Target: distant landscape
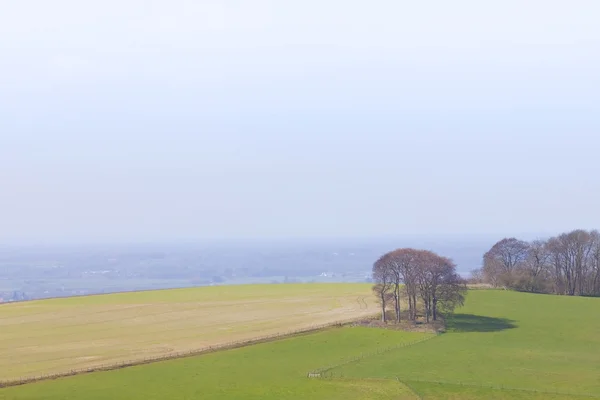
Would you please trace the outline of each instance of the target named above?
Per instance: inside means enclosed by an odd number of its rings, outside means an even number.
[[[600,400],[600,212],[600,134],[600,1],[454,1],[156,1],[134,0],[76,1],[0,1],[0,400]]]
[[[20,298],[0,306],[0,400],[50,399],[148,399],[180,398],[227,399],[424,399],[431,400],[464,399],[591,399],[600,397],[598,337],[599,320],[592,318],[599,304],[600,238],[598,231],[575,230],[542,240],[525,241],[511,237],[468,247],[458,241],[420,242],[421,249],[396,246],[410,241],[345,243],[210,246],[202,247],[139,247],[125,252],[115,247],[38,253],[27,261],[46,259],[50,267],[25,267],[33,276],[49,270],[66,273],[65,283],[77,279],[80,285],[94,283],[104,292],[124,287],[125,293],[30,300]],[[133,292],[152,281],[157,284],[201,287]],[[479,260],[481,268],[469,268],[468,279],[460,275],[457,265],[476,267]],[[457,261],[433,250],[462,255]],[[37,284],[50,284],[54,278],[44,277]],[[85,270],[73,268],[76,262],[88,265]],[[383,245],[389,246],[388,252],[380,253]]]
[[[410,246],[428,249],[453,256],[459,273],[465,277],[471,270],[481,266],[483,253],[495,242],[495,237],[402,237],[398,238],[307,241],[249,242],[230,242],[189,244],[101,245],[44,245],[0,245],[0,303],[47,298],[131,291],[230,284],[326,282],[359,283],[371,282],[372,263],[387,250],[401,246]]]

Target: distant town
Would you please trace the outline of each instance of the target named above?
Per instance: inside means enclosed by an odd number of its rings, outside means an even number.
[[[4,303],[47,298],[98,294],[114,292],[230,284],[268,283],[333,282],[370,282],[372,264],[384,251],[403,241],[381,240],[360,241],[356,240],[306,243],[270,243],[194,245],[77,246],[36,247],[32,246],[0,246],[0,303]],[[453,242],[440,239],[429,246],[459,256],[456,260],[460,272],[465,273],[480,265],[480,257],[488,242],[457,241]]]

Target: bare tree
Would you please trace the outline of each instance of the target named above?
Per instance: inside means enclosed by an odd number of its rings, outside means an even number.
[[[435,321],[439,290],[439,286],[441,285],[445,275],[455,268],[454,264],[448,259],[440,256],[430,251],[421,251],[419,255],[417,267],[419,288],[420,294],[424,305],[426,322],[429,322],[432,316]]]
[[[489,283],[495,288],[499,287],[504,280],[502,279],[504,272],[500,261],[496,259],[492,258],[484,258],[484,263],[482,269],[482,274],[484,278],[485,282]]]
[[[426,322],[429,322],[432,311],[433,295],[435,282],[437,274],[436,268],[439,257],[430,251],[420,251],[416,258],[416,275],[419,292],[423,303]]]
[[[401,317],[400,301],[401,295],[401,287],[403,280],[403,278],[401,266],[395,258],[394,259],[393,253],[388,253],[384,256],[385,262],[392,276],[393,289],[392,292],[392,298],[394,303],[394,307],[396,322],[400,323]]]
[[[401,248],[385,254],[374,264],[373,277],[377,284],[373,287],[383,308],[386,303],[387,294],[394,302],[397,322],[400,320],[400,287],[403,282],[408,302],[408,312],[410,320],[417,320],[417,295],[423,302],[424,313],[427,323],[431,319],[436,320],[438,313],[438,304],[446,304],[448,310],[464,302],[463,286],[466,291],[466,285],[455,272],[456,266],[450,259],[440,256],[430,251],[407,248]]]
[[[476,284],[480,284],[484,282],[485,280],[484,274],[482,269],[480,268],[475,268],[477,269],[472,269],[469,273],[469,283]]]
[[[505,238],[495,244],[483,257],[483,268],[491,283],[495,286],[502,284],[506,286],[510,286],[510,282],[512,278],[513,271],[527,259],[528,255],[529,247],[527,242],[513,238]]]
[[[406,296],[408,300],[409,316],[409,320],[415,320],[417,314],[416,309],[418,269],[417,262],[419,255],[419,251],[411,248],[400,248],[389,253],[399,276],[404,284],[404,288],[406,292]]]
[[[386,306],[390,291],[393,287],[393,275],[388,265],[389,255],[384,255],[374,263],[373,267],[372,276],[375,283],[373,287],[373,291],[377,296],[382,308],[382,321],[387,323],[386,312]]]
[[[582,230],[576,230],[571,232],[562,234],[548,241],[548,248],[551,253],[554,266],[555,272],[561,281],[561,287],[566,295],[578,295],[585,294],[586,291],[584,279],[587,274],[589,257],[593,252],[593,238],[590,233]]]
[[[467,290],[466,281],[462,278],[451,268],[443,277],[443,279],[438,291],[438,294],[434,309],[434,320],[437,320],[437,313],[438,309],[445,314],[450,314],[458,307],[464,306]]]
[[[513,238],[505,238],[495,244],[484,256],[484,260],[491,259],[499,261],[505,271],[510,273],[514,268],[524,261],[527,257],[529,246],[527,242]]]
[[[484,255],[484,263],[482,270],[486,281],[495,285],[504,284],[513,289],[534,292],[551,292],[568,295],[600,295],[600,234],[597,230],[589,231],[578,229],[545,240],[537,240],[528,244],[515,238],[501,240]]]
[[[531,292],[544,293],[550,291],[549,284],[550,269],[551,261],[550,263],[551,256],[548,250],[547,243],[541,240],[535,240],[529,244],[529,250],[526,259],[516,267],[512,278],[512,287],[518,290]]]
[[[597,230],[593,230],[590,234],[591,239],[590,264],[590,268],[591,294],[598,296],[600,294],[600,234]]]

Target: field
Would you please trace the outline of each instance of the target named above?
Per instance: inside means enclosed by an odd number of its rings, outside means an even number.
[[[509,392],[511,398],[551,398],[549,393],[534,396],[536,391],[600,396],[600,320],[597,316],[600,308],[600,299],[527,294],[505,291],[471,291],[468,296],[467,305],[448,323],[450,332],[425,343],[393,351],[334,369],[331,373],[350,378],[364,377],[393,379],[397,378],[427,394],[424,398],[451,398],[446,396],[435,397],[436,392],[458,391],[457,398],[493,398]],[[524,389],[524,391],[507,391],[507,389]]]
[[[300,285],[257,285],[223,286],[69,298],[0,305],[0,380],[55,373],[165,355],[255,338],[261,336],[296,330],[376,312],[368,284],[326,284]]]
[[[241,348],[222,351],[199,356],[30,384],[0,390],[0,400],[48,399],[140,399],[149,400],[169,398],[192,399],[420,399],[546,399],[555,400],[600,398],[600,320],[597,316],[600,299],[523,294],[509,291],[477,290],[469,292],[466,305],[448,322],[448,332],[440,335],[362,327],[335,328]],[[307,373],[328,366],[321,378],[308,378]],[[317,290],[309,284],[304,290]]]
[[[190,358],[180,359],[117,370],[83,375],[4,389],[0,389],[0,399],[6,400],[37,399],[91,399],[126,399],[161,400],[174,398],[181,399],[247,399],[251,400],[286,399],[362,399],[376,397],[390,398],[402,390],[396,382],[376,380],[333,380],[307,379],[307,372],[311,369],[330,362],[350,358],[376,349],[414,340],[421,334],[366,328],[337,328],[331,330],[308,335]],[[410,395],[410,389],[404,388],[404,393]]]

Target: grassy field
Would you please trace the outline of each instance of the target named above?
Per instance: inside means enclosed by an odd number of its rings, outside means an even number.
[[[367,284],[291,284],[287,285],[253,285],[208,287],[188,289],[131,293],[58,299],[0,305],[0,380],[67,371],[182,352],[267,335],[290,331],[377,312]]]
[[[426,334],[359,327],[333,328],[326,331],[195,357],[171,360],[163,362],[36,383],[15,387],[0,389],[0,400],[59,400],[82,399],[90,400],[111,399],[135,400],[194,399],[212,400],[223,399],[269,400],[296,399],[360,400],[369,399],[418,399],[409,388],[392,380],[368,379],[346,379],[328,380],[307,378],[307,372],[316,367],[337,363],[375,350],[413,341],[422,337]]]
[[[169,398],[202,399],[425,399],[528,399],[537,400],[600,399],[600,320],[597,316],[600,299],[523,294],[507,291],[477,290],[469,292],[466,305],[448,322],[448,332],[436,337],[430,334],[363,327],[336,328],[277,341],[187,358],[111,371],[83,375],[4,389],[0,389],[0,400],[47,399],[140,399],[149,400]],[[332,365],[331,378],[307,378],[307,372]],[[426,338],[430,339],[407,346],[400,346]],[[381,351],[395,346],[395,350]]]
[[[415,346],[396,350],[337,368],[333,372],[348,378],[397,378],[413,387],[427,399],[448,399],[447,392],[458,392],[456,398],[550,398],[549,394],[534,394],[538,391],[600,395],[600,319],[597,315],[600,308],[600,299],[526,294],[504,291],[471,291],[468,296],[467,304],[449,323],[449,333]],[[506,389],[525,389],[525,391],[510,391],[508,396]]]

